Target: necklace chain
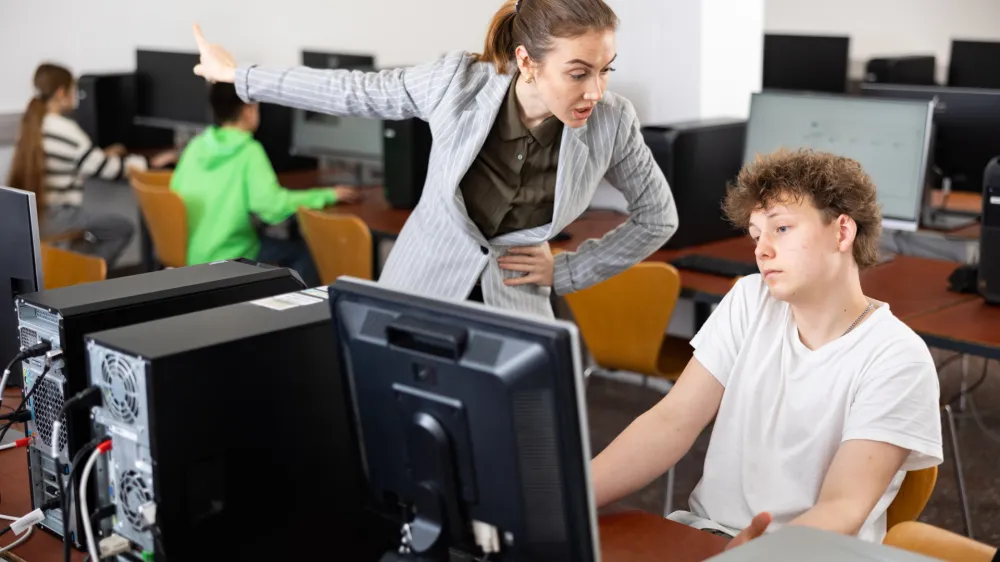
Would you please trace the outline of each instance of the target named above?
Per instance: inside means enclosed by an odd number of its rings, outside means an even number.
[[[869,312],[872,309],[873,305],[871,301],[869,301],[868,305],[864,311],[859,316],[847,329],[842,335],[842,337],[852,331]]]

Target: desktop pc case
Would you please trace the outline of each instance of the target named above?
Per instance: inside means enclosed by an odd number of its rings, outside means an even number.
[[[865,81],[872,83],[922,85],[931,86],[935,85],[936,57],[932,55],[915,55],[913,56],[883,57],[870,59],[866,64]]]
[[[307,290],[92,334],[87,339],[90,383],[102,389],[104,404],[95,410],[95,427],[105,427],[112,443],[102,505],[113,504],[116,514],[111,531],[130,540],[136,553],[155,552],[156,561],[249,560],[274,550],[285,560],[308,560],[325,551],[331,560],[377,561],[380,554],[398,542],[398,526],[369,507],[350,406],[348,386],[339,372],[339,346],[330,344],[334,334],[325,288]],[[155,526],[143,519],[141,507],[156,504]]]
[[[978,284],[979,292],[987,302],[996,305],[1000,305],[1000,156],[992,159],[985,169],[983,181],[983,203],[981,229],[979,269]]]
[[[420,199],[427,174],[432,143],[432,134],[428,123],[417,118],[395,121],[383,121],[383,176],[385,197],[391,206],[398,209],[414,209]]]
[[[105,147],[119,142],[130,149],[164,148],[173,146],[174,140],[172,132],[168,130],[141,126],[134,124],[137,108],[137,95],[136,78],[134,73],[112,73],[108,74],[87,74],[80,77],[78,81],[79,104],[74,113],[73,117],[92,140],[96,146]]]
[[[746,120],[719,119],[688,122],[661,126],[644,126],[641,133],[667,180],[681,219],[681,226],[667,242],[663,248],[676,249],[738,236],[742,233],[726,221],[721,212],[721,206],[728,184],[735,179],[742,167],[746,129]]]
[[[260,298],[303,288],[304,284],[292,270],[263,266],[240,260],[178,268],[53,290],[21,295],[15,300],[22,349],[44,340],[51,342],[53,350],[62,350],[62,358],[55,363],[31,399],[32,420],[28,424],[29,434],[37,437],[28,450],[32,505],[37,507],[56,496],[55,480],[56,460],[52,458],[50,445],[53,429],[65,400],[88,387],[84,336],[89,333]],[[63,417],[59,441],[60,461],[64,466],[92,437],[88,412],[80,408]],[[43,371],[43,358],[37,358],[23,363],[26,390]],[[41,523],[42,527],[60,536],[65,532],[59,511],[50,511]],[[70,524],[71,538],[77,543],[76,525]]]

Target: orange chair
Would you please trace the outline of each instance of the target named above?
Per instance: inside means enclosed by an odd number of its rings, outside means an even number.
[[[579,327],[581,335],[598,369],[627,371],[643,375],[646,382],[652,377],[676,381],[693,354],[687,340],[664,335],[680,294],[681,282],[679,273],[673,266],[663,262],[641,262],[612,278],[586,289],[565,295],[565,299]],[[667,475],[665,515],[671,513],[675,471],[672,467]]]
[[[309,248],[323,285],[330,285],[340,276],[350,276],[365,279],[373,279],[373,243],[371,233],[366,223],[354,215],[335,213],[304,209],[300,209],[297,214],[300,231]]]
[[[134,186],[136,182],[143,184],[150,187],[154,187],[169,188],[173,173],[173,170],[148,170],[144,171],[134,170],[129,172],[129,181]]]
[[[942,560],[958,562],[991,562],[997,555],[997,548],[988,545],[969,538],[928,524],[912,521],[907,521],[894,526],[889,530],[884,540],[883,544]]]
[[[169,268],[182,267],[187,264],[188,229],[186,207],[182,198],[174,192],[164,186],[151,186],[132,178],[132,188],[138,200],[143,217],[148,227],[158,259],[163,266]]]
[[[929,468],[907,472],[898,492],[892,503],[887,507],[887,530],[899,524],[910,521],[916,521],[929,501],[935,486],[938,473],[938,467],[934,466]]]
[[[49,290],[81,284],[103,281],[107,278],[107,265],[104,259],[54,247],[43,242],[40,246],[41,251],[44,286],[45,290]]]

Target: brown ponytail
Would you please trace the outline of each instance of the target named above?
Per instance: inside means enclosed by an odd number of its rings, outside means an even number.
[[[482,54],[477,56],[479,61],[492,63],[499,74],[506,74],[512,70],[511,66],[517,46],[524,45],[530,57],[540,63],[550,50],[553,38],[569,38],[578,36],[590,31],[616,30],[618,22],[617,14],[602,0],[505,0],[501,7],[492,18]]]
[[[12,187],[34,193],[40,211],[45,207],[45,158],[42,135],[42,124],[47,111],[47,102],[61,89],[71,91],[74,81],[71,73],[66,69],[57,65],[41,64],[36,71],[34,79],[36,94],[29,103],[22,118],[20,131],[7,184]]]

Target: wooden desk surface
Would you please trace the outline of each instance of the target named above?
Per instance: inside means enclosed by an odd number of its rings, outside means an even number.
[[[974,295],[964,295],[969,298],[963,303],[906,319],[906,323],[932,346],[994,359],[1000,360],[1000,305],[989,305],[981,298]]]
[[[630,511],[601,517],[599,523],[602,557],[605,562],[694,562],[704,560],[721,552],[727,541],[723,538],[690,528],[646,512]],[[31,510],[28,486],[27,454],[24,448],[0,452],[0,512],[13,516],[25,515]],[[29,562],[62,562],[62,542],[55,536],[36,528],[28,541],[13,552]],[[19,390],[7,389],[4,394],[7,405],[19,399]],[[8,533],[0,538],[0,547],[8,545],[17,538],[13,533]],[[72,562],[82,562],[85,556],[82,552],[72,549]]]

